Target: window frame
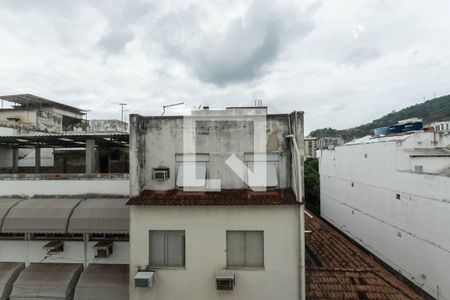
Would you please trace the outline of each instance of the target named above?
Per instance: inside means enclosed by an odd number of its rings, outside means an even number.
[[[186,234],[185,230],[161,230],[158,229],[154,230],[148,230],[148,257],[149,267],[155,269],[185,269],[186,267]],[[183,242],[182,257],[183,263],[180,265],[171,265],[167,263],[161,265],[157,264],[153,264],[151,260],[151,249],[152,241],[151,236],[152,232],[164,232],[165,235],[164,240],[164,255],[163,260],[167,262],[167,255],[168,251],[167,246],[168,246],[167,237],[167,233],[170,232],[182,232],[183,234]]]
[[[209,167],[210,157],[209,153],[175,153],[175,189],[182,189],[186,190],[193,189],[193,190],[202,189],[206,188],[207,184],[207,180],[209,179]],[[184,168],[187,164],[195,162],[197,166],[196,165],[196,169],[200,164],[204,164],[205,170],[205,178],[201,179],[197,178],[197,180],[204,180],[204,186],[179,185],[178,184],[178,177],[181,176],[180,171],[180,167]],[[185,180],[183,177],[183,184]]]
[[[280,172],[280,152],[268,152],[266,153],[244,153],[244,163],[247,169],[245,176],[246,176],[246,182],[247,187],[252,188],[278,189],[281,185],[280,180],[281,179]],[[272,186],[267,184],[268,182],[268,178],[266,178],[266,184],[260,186],[258,185],[252,186],[248,184],[250,183],[248,170],[252,170],[251,165],[253,164],[253,171],[257,163],[266,163],[266,176],[269,175],[269,167],[270,169],[272,164],[275,170],[275,175],[276,185]],[[262,160],[262,155],[265,155],[265,160]]]
[[[226,268],[232,270],[245,269],[250,270],[264,270],[265,268],[265,239],[264,230],[226,230]],[[245,234],[250,232],[255,233],[253,232],[261,233],[262,235],[262,265],[257,266],[253,265],[246,265],[244,262],[244,265],[230,265],[229,262],[229,251],[228,247],[229,239],[228,233],[231,233],[229,232],[238,233],[244,233],[244,241],[245,239]],[[244,256],[246,259],[247,253],[247,246],[248,245],[244,244],[245,249],[244,252]]]

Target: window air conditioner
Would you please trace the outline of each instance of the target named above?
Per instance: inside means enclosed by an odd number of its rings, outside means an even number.
[[[219,290],[232,290],[234,289],[235,281],[235,274],[233,271],[227,270],[220,270],[216,272],[216,289]]]
[[[154,284],[155,280],[155,272],[153,271],[138,271],[135,276],[134,279],[134,283],[135,287],[140,288],[152,288]]]
[[[56,254],[64,251],[64,245],[62,241],[51,241],[49,242],[41,248],[47,252],[47,254]]]
[[[152,171],[152,178],[153,180],[162,181],[168,179],[170,174],[169,174],[170,169],[168,168],[154,168]]]
[[[112,255],[113,253],[113,242],[111,241],[101,241],[96,244],[92,247],[95,249],[95,257],[98,258],[106,258]]]

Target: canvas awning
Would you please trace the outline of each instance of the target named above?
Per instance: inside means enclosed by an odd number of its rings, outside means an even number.
[[[9,299],[13,284],[16,280],[20,273],[25,267],[25,263],[15,262],[0,262],[0,300],[5,300]]]
[[[66,233],[69,218],[73,210],[81,200],[79,199],[64,199],[52,198],[50,199],[29,199],[21,201],[11,209],[4,219],[1,231],[7,233]]]
[[[127,198],[95,198],[83,201],[76,207],[71,217],[68,229],[68,233],[129,233],[129,208],[126,204],[128,200]]]
[[[129,269],[128,265],[93,264],[90,264],[82,274],[76,287],[74,300],[108,300],[112,299],[119,300],[129,300],[129,285],[128,283],[129,279],[128,275]]]
[[[10,298],[12,300],[35,299],[43,299],[66,300],[73,299],[76,284],[83,269],[82,264],[37,263],[32,263],[27,268],[22,271],[14,283]]]
[[[10,210],[14,205],[20,201],[20,199],[0,199],[0,232],[4,219]]]

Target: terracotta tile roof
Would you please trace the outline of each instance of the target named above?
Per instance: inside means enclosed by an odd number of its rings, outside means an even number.
[[[307,299],[350,299],[354,300],[367,299],[426,299],[395,276],[369,255],[324,221],[317,217],[311,218],[305,217],[305,229],[313,232],[306,234],[307,264],[306,277],[306,287]]]
[[[296,197],[291,189],[286,189],[274,190],[263,192],[256,192],[246,189],[229,189],[218,192],[185,192],[178,190],[161,191],[145,190],[139,196],[131,198],[127,204],[130,205],[163,205],[186,206],[206,206],[213,205],[217,206],[222,205],[297,205]]]

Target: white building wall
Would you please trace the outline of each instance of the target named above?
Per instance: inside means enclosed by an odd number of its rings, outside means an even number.
[[[436,297],[439,289],[439,299],[450,299],[450,269],[442,266],[450,266],[450,237],[448,229],[450,225],[450,177],[413,173],[414,166],[404,149],[423,148],[431,148],[433,144],[443,147],[450,145],[450,137],[443,135],[437,137],[432,133],[420,133],[403,140],[342,146],[335,149],[322,151],[320,158],[321,190],[321,215],[366,248],[431,295]],[[437,158],[442,168],[450,168],[450,158]],[[428,168],[423,159],[424,170]],[[431,168],[437,168],[430,163]]]
[[[8,127],[2,127],[0,124],[0,136],[15,135],[17,135],[17,129]]]
[[[37,116],[37,110],[23,110],[17,109],[19,110],[10,109],[12,110],[5,110],[0,112],[0,121],[8,121],[8,119],[13,119],[11,118],[19,119],[18,123],[36,124]]]
[[[69,196],[93,194],[100,195],[108,195],[129,196],[129,178],[105,179],[88,178],[80,179],[66,179],[62,180],[52,179],[31,179],[13,178],[9,177],[0,179],[0,197],[17,196],[29,197],[40,196],[55,196],[60,195]],[[51,173],[46,176],[51,178]]]
[[[191,299],[202,300],[227,299],[272,300],[277,299],[290,300],[299,299],[299,265],[298,206],[219,206],[209,207],[195,206],[191,207],[181,206],[132,206],[130,228],[130,299],[138,300],[149,299]],[[215,285],[215,272],[226,268],[226,230],[264,230],[264,269],[244,270],[236,270],[236,284],[233,291],[217,291]],[[157,269],[156,274],[156,283],[152,289],[134,288],[132,280],[138,268],[147,266],[149,262],[149,230],[185,230],[186,268]]]

